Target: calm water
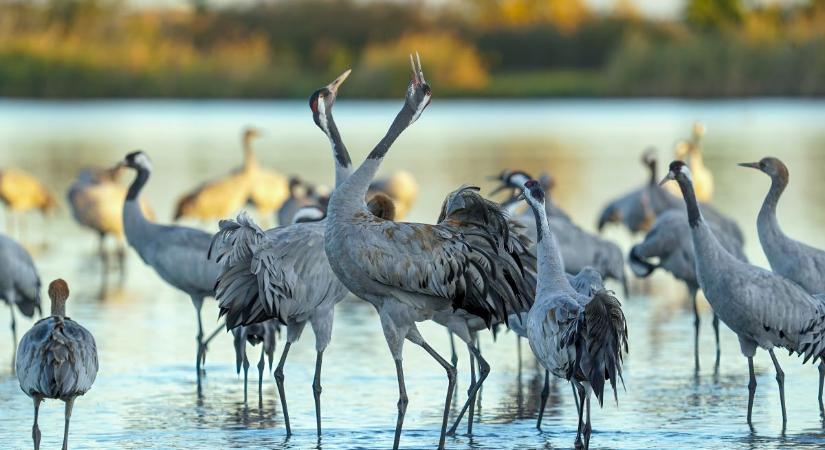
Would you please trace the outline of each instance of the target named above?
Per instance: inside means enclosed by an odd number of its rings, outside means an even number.
[[[756,239],[755,216],[769,182],[766,176],[734,166],[770,154],[784,158],[793,176],[779,211],[785,232],[825,248],[825,212],[819,207],[825,198],[825,103],[776,101],[708,102],[635,101],[505,102],[436,102],[394,146],[384,169],[408,168],[423,186],[412,220],[433,221],[444,194],[465,182],[492,188],[485,177],[507,167],[531,170],[552,169],[558,180],[555,199],[589,230],[605,200],[642,183],[647,175],[637,159],[644,146],[656,145],[666,160],[675,139],[686,136],[694,119],[707,123],[706,162],[716,176],[716,205],[738,219],[748,238],[748,256],[758,264],[766,264]],[[30,217],[24,235],[44,280],[65,277],[73,289],[68,312],[97,336],[101,370],[93,390],[77,401],[72,420],[71,444],[75,448],[305,448],[316,447],[311,382],[315,354],[311,331],[291,350],[285,373],[294,437],[286,440],[274,380],[266,375],[263,407],[242,404],[242,381],[236,376],[230,335],[222,335],[210,345],[203,400],[196,397],[193,372],[194,318],[189,298],[167,286],[130,251],[127,281],[101,300],[95,236],[72,222],[65,206],[50,223]],[[755,433],[745,425],[747,366],[734,335],[723,327],[721,372],[714,377],[710,314],[706,310],[702,326],[702,368],[698,376],[693,373],[692,316],[683,287],[664,274],[634,288],[635,294],[624,302],[631,335],[631,351],[625,366],[627,390],[594,414],[593,448],[658,448],[823,448],[825,433],[816,402],[817,370],[796,358],[779,356],[785,370],[789,424],[783,436],[773,367],[766,352],[756,355],[758,386],[754,409]],[[154,160],[155,172],[145,192],[162,221],[170,218],[176,195],[240,162],[240,127],[256,124],[265,134],[255,147],[264,163],[327,184],[333,177],[327,141],[314,126],[304,102],[133,102],[39,103],[0,101],[0,166],[19,166],[36,174],[62,196],[80,167],[116,163],[128,150],[145,149]],[[394,369],[373,308],[353,297],[338,306],[333,341],[325,355],[323,381],[324,448],[390,448],[398,398]],[[474,437],[447,438],[449,448],[570,448],[575,432],[575,411],[567,384],[554,385],[542,433],[533,428],[542,378],[526,346],[520,379],[513,334],[501,333],[496,341],[484,334],[481,345],[493,368],[483,391],[482,408]],[[405,358],[409,404],[402,447],[434,448],[446,382],[443,370],[418,347],[406,345]],[[32,405],[10,373],[10,331],[0,325],[0,448],[30,448]],[[380,137],[399,103],[363,103],[341,98],[334,112],[355,161],[359,162]],[[63,403],[49,402],[40,410],[44,448],[58,448],[62,433]],[[445,330],[424,323],[421,331],[442,355],[450,354]],[[462,397],[469,380],[466,352],[461,349],[459,366]],[[627,249],[632,240],[615,228],[606,234]],[[204,308],[205,323],[216,324],[216,308],[213,301]]]

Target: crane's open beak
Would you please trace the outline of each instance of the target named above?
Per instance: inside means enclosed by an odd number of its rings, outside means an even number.
[[[349,69],[344,72],[327,86],[327,87],[333,94],[337,94],[337,90],[341,84],[345,81],[350,74],[352,69]]]
[[[675,176],[673,172],[671,170],[659,183],[660,186],[671,180],[675,180]]]
[[[759,170],[761,170],[759,166],[759,163],[753,162],[755,163],[738,163],[738,166],[756,169]]]

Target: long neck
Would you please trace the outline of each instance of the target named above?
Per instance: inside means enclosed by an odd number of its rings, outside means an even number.
[[[771,177],[772,181],[771,186],[765,198],[759,213],[757,223],[760,233],[769,232],[781,232],[779,228],[776,212],[776,208],[779,200],[783,192],[787,185],[787,180],[784,180],[779,177]]]
[[[653,160],[648,163],[648,166],[650,173],[649,185],[655,185],[658,183],[657,176],[657,160]]]
[[[573,290],[568,281],[557,242],[550,230],[548,221],[543,207],[531,204],[531,208],[534,214],[537,226],[537,245],[538,281],[538,289],[549,289],[555,291],[565,291],[572,292]]]
[[[254,152],[252,148],[252,138],[248,136],[244,136],[243,141],[244,165],[244,169],[248,170],[253,168],[257,163]]]
[[[397,115],[385,135],[381,140],[374,148],[363,163],[358,168],[342,187],[346,198],[353,199],[360,199],[360,203],[364,204],[365,209],[364,198],[371,182],[374,178],[388,150],[398,137],[410,124],[414,115],[412,108],[405,103],[401,110]]]
[[[144,186],[149,178],[150,172],[143,168],[137,169],[137,175],[135,179],[130,186],[127,193],[126,201],[136,201]]]
[[[325,131],[330,141],[331,146],[335,162],[335,186],[337,187],[343,183],[352,173],[352,161],[335,122],[331,110],[327,115],[327,126]]]
[[[66,299],[51,299],[51,316],[65,317],[65,305]]]
[[[683,177],[678,177],[678,183],[686,204],[688,219],[691,228],[696,228],[700,222],[704,221],[699,208],[692,183]]]

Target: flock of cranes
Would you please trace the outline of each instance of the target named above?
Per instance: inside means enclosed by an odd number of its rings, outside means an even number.
[[[73,218],[99,235],[104,266],[109,265],[103,242],[108,235],[125,242],[167,283],[190,297],[196,312],[196,373],[198,394],[209,341],[224,327],[233,332],[237,371],[244,370],[244,397],[247,401],[248,345],[261,345],[258,392],[261,403],[263,371],[273,365],[276,339],[285,326],[286,342],[274,372],[287,435],[292,433],[287,405],[284,367],[291,347],[309,323],[315,337],[316,363],[311,386],[315,402],[317,436],[322,434],[321,398],[323,354],[331,342],[335,306],[350,293],[374,306],[396,369],[398,393],[394,448],[399,448],[408,405],[403,358],[405,340],[422,348],[444,369],[447,381],[438,445],[441,449],[467,413],[470,434],[477,394],[493,367],[478,347],[478,333],[504,325],[526,340],[546,375],[537,425],[540,429],[550,374],[570,383],[578,420],[575,447],[590,448],[592,396],[602,407],[609,387],[616,402],[629,343],[628,328],[621,302],[603,280],[616,280],[629,295],[624,254],[615,243],[583,230],[549,195],[554,182],[548,174],[538,181],[522,170],[506,170],[494,177],[510,195],[502,204],[482,197],[477,187],[465,185],[446,195],[436,224],[400,222],[417,197],[418,187],[410,174],[402,172],[380,181],[375,177],[395,140],[423,115],[433,96],[416,54],[403,105],[383,137],[356,168],[333,118],[333,106],[349,70],[311,95],[309,103],[313,121],[329,140],[336,182],[331,190],[267,170],[257,162],[251,145],[258,132],[248,128],[243,135],[244,165],[187,193],[177,205],[175,218],[221,219],[215,235],[189,226],[157,224],[141,194],[154,169],[146,152],[134,151],[110,169],[87,169],[72,183],[68,196]],[[677,158],[659,183],[657,154],[648,149],[641,158],[650,175],[644,185],[608,203],[598,221],[598,229],[615,222],[644,237],[629,251],[628,264],[633,274],[644,278],[660,267],[685,284],[694,303],[700,289],[713,307],[717,369],[719,364],[719,320],[736,333],[749,368],[748,424],[756,387],[753,360],[757,347],[768,351],[775,365],[784,426],[786,419],[784,374],[773,352],[776,347],[820,362],[819,407],[825,416],[822,398],[825,373],[825,295],[825,252],[787,237],[779,227],[775,208],[790,176],[787,167],[775,157],[741,165],[767,173],[772,183],[757,220],[759,237],[772,271],[750,265],[743,251],[743,235],[736,222],[709,205],[714,180],[700,157],[704,126],[695,125],[692,138],[677,145]],[[66,316],[67,284],[58,278],[48,286],[52,314],[36,322],[17,345],[15,309],[30,318],[40,309],[41,282],[31,256],[13,239],[0,235],[0,297],[11,307],[16,371],[22,389],[34,402],[33,443],[39,449],[38,409],[43,399],[60,399],[66,403],[63,449],[67,448],[69,423],[74,400],[91,388],[98,371],[97,348],[91,333]],[[463,342],[471,355],[472,378],[464,405],[450,427],[450,404],[456,392],[456,356],[447,361],[426,340],[416,324],[427,320],[438,323]],[[54,197],[22,171],[0,171],[0,197],[14,211],[53,208]],[[215,298],[225,324],[206,336],[200,312],[206,298]],[[227,217],[251,203],[265,222],[277,215],[279,226],[265,230],[245,211],[233,219]],[[135,177],[126,191],[116,182],[121,171],[131,170]],[[695,306],[695,365],[698,370],[699,312]],[[120,265],[123,269],[123,250],[118,250]]]

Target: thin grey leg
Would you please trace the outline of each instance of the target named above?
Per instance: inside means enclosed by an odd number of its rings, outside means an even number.
[[[397,450],[399,447],[401,432],[408,403],[408,399],[405,386],[402,361],[401,359],[395,359],[399,392],[397,424],[396,425],[394,440],[393,449]]]
[[[263,375],[265,367],[265,347],[262,343],[261,355],[257,366],[258,370],[258,383],[259,405],[259,409],[263,409],[263,398],[262,393]]]
[[[455,344],[454,334],[448,330],[451,352],[451,360],[450,360],[452,365],[457,368],[458,357],[457,354]]]
[[[695,317],[694,322],[694,353],[695,371],[698,373],[700,369],[699,354],[699,339],[700,319],[700,315],[698,307],[698,303],[697,292],[695,289],[690,289],[693,302],[693,308]]]
[[[486,360],[482,356],[479,350],[471,344],[468,344],[468,348],[478,361],[479,369],[479,378],[476,384],[472,387],[472,391],[467,401],[461,410],[453,425],[450,429],[449,434],[454,435],[458,426],[459,425],[464,414],[466,413],[470,406],[475,400],[477,394],[484,381],[487,377],[490,371],[490,367]]]
[[[574,399],[576,403],[578,415],[578,419],[577,432],[574,444],[574,447],[578,449],[583,447],[582,438],[582,432],[584,428],[583,418],[584,410],[584,406],[585,388],[578,382],[573,382],[574,384]],[[577,397],[575,392],[579,392]]]
[[[242,360],[244,375],[244,403],[246,406],[248,399],[248,371],[250,364],[247,356],[244,350],[243,357],[243,362]]]
[[[201,364],[203,349],[203,331],[201,315],[201,311],[203,303],[203,298],[192,296],[191,299],[196,311],[198,330],[196,337],[197,344],[196,363],[197,384],[198,394],[202,394],[201,375]]]
[[[586,407],[586,419],[583,432],[584,436],[584,448],[585,450],[589,449],[589,444],[592,431],[591,418],[591,404],[590,402],[591,392],[589,388],[585,389],[584,407]]]
[[[467,391],[468,399],[472,395],[473,389],[477,381],[476,376],[476,361],[474,356],[470,352],[471,383]],[[472,435],[472,430],[474,414],[475,410],[475,402],[471,402],[470,407],[468,413],[468,422],[467,431],[468,435]]]
[[[520,379],[522,375],[522,366],[523,362],[522,357],[522,348],[521,337],[517,335],[516,334],[517,348],[517,375]]]
[[[62,450],[68,450],[68,436],[70,420],[72,412],[74,402],[75,398],[71,397],[66,401],[65,408],[65,418],[64,433]]]
[[[106,251],[105,244],[105,234],[101,232],[99,235],[99,256],[103,269],[102,269],[104,273],[108,272],[109,268],[109,259]]]
[[[483,379],[480,379],[478,386],[478,391],[476,395],[477,401],[476,411],[479,418],[481,415],[482,407]],[[473,334],[474,341],[479,355],[481,354],[480,336],[476,333]],[[481,364],[479,360],[479,372],[481,372]],[[487,367],[487,371],[489,374],[489,364]],[[486,378],[486,375],[483,377]]]
[[[222,331],[225,329],[225,320],[203,341],[201,355],[201,362],[202,372],[206,373],[205,372],[206,356],[208,348],[208,344]]]
[[[545,370],[544,384],[543,388],[541,392],[536,428],[541,430],[541,425],[547,400],[549,396],[549,379],[550,375],[548,370]],[[577,405],[578,409],[578,399],[576,399]],[[574,397],[575,395],[575,388],[574,390]]]
[[[720,367],[720,358],[721,352],[719,330],[719,319],[718,315],[714,312],[713,319],[713,325],[715,338],[716,348],[715,366],[714,371],[717,375]]]
[[[283,411],[285,427],[287,436],[291,436],[291,430],[284,386],[284,378],[283,369],[289,350],[291,346],[291,342],[287,342],[282,353],[279,363],[275,371],[274,376],[275,377]]]
[[[785,402],[784,381],[784,373],[780,366],[772,348],[768,351],[770,355],[776,370],[776,381],[777,381],[780,393],[780,399],[782,414],[783,421],[783,425],[782,429],[785,430],[787,419]]]
[[[748,357],[749,377],[749,382],[748,386],[749,394],[747,416],[747,423],[752,427],[752,410],[754,397],[757,384],[755,374],[752,357]]]
[[[825,406],[823,403],[823,391],[825,387],[825,358],[821,358],[820,363],[818,367],[819,373],[819,383],[818,398],[821,418],[825,418]]]
[[[316,427],[318,440],[321,436],[321,395],[322,391],[321,380],[321,374],[323,351],[317,352],[315,371],[313,386],[312,384],[315,403],[316,413]]]
[[[12,345],[11,372],[13,375],[16,370],[16,359],[17,343],[16,320],[14,311],[15,305],[13,302],[8,305],[10,306],[11,324],[10,324],[12,335],[13,342]]]
[[[440,436],[438,449],[444,449],[445,446],[446,430],[448,422],[449,410],[452,396],[455,389],[456,377],[456,369],[445,360],[428,344],[422,340],[421,344],[422,348],[429,354],[446,370],[448,378],[448,387],[445,402]],[[475,357],[480,357],[477,353]]]
[[[40,446],[41,437],[41,433],[38,424],[39,408],[42,401],[42,398],[38,396],[33,397],[34,405],[34,423],[32,429],[32,436],[35,450],[39,450]]]

